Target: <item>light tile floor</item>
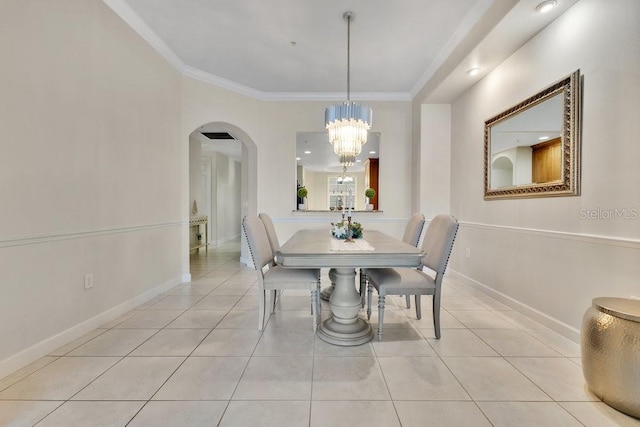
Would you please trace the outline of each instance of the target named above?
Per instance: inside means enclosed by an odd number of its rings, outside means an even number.
[[[404,308],[402,298],[387,298],[384,341],[346,348],[327,344],[312,334],[308,292],[286,292],[263,332],[257,330],[256,274],[239,263],[238,241],[191,255],[192,283],[179,286],[5,378],[0,379],[0,425],[7,426],[295,426],[594,426],[640,426],[640,421],[621,414],[599,401],[585,387],[580,365],[579,346],[495,300],[457,281],[445,280],[442,302],[442,339],[434,339],[429,298],[423,298],[423,319],[415,320],[415,311]],[[375,308],[371,324],[378,324]],[[329,307],[323,302],[324,317]]]

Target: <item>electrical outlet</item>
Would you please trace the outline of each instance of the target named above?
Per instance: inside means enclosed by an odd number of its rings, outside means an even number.
[[[93,288],[94,284],[94,278],[93,273],[89,273],[84,275],[84,289],[87,290]]]
[[[469,258],[470,258],[471,254],[471,250],[470,248],[466,248],[466,257]]]

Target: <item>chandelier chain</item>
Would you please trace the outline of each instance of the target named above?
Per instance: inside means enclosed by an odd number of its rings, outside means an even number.
[[[347,101],[350,101],[350,33],[351,19],[352,19],[351,15],[347,15]]]

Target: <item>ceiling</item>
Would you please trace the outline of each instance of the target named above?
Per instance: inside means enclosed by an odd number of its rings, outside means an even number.
[[[449,103],[479,80],[578,0],[557,0],[559,6],[544,15],[535,9],[541,0],[268,0],[102,0],[182,74],[258,99],[267,100],[345,100],[347,88],[347,22],[342,18],[345,11],[356,13],[351,25],[351,98],[355,100],[400,100],[424,103]],[[297,138],[298,150],[308,142],[324,148],[314,150],[319,158],[311,160],[302,154],[298,163],[317,170],[332,170],[339,168],[336,156],[331,154],[326,134],[299,134]],[[193,137],[201,141],[203,150],[221,152],[239,161],[241,144],[233,140],[212,141],[198,133],[224,131],[206,124],[193,133]],[[466,72],[476,66],[483,70],[473,78]],[[369,142],[363,149],[363,158],[371,150]],[[349,170],[360,169],[358,164]]]
[[[341,16],[348,10],[356,12],[351,27],[351,90],[353,99],[384,100],[411,100],[427,87],[441,98],[451,99],[478,80],[577,0],[558,0],[559,7],[544,15],[536,12],[535,7],[541,0],[294,0],[102,0],[183,73],[261,99],[343,99],[346,93],[347,51],[347,23]],[[483,67],[480,75],[470,78],[464,71],[475,66]]]

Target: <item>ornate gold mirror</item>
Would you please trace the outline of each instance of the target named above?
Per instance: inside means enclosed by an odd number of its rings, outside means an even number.
[[[532,197],[571,196],[580,195],[580,134],[581,86],[579,69],[573,73],[513,107],[501,113],[485,122],[485,156],[484,160],[485,188],[485,200]]]

